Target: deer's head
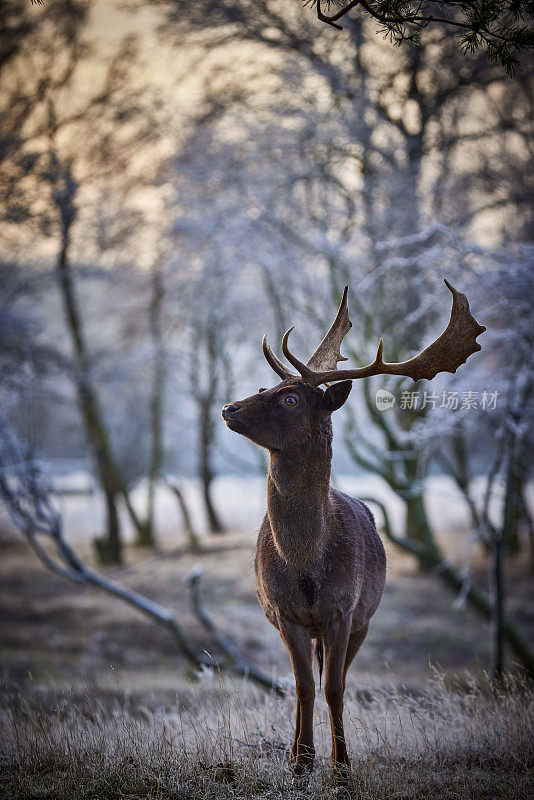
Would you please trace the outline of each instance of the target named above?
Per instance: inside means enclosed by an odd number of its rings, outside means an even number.
[[[337,369],[337,362],[346,360],[340,353],[341,343],[351,327],[347,304],[348,287],[346,287],[335,319],[321,343],[304,365],[289,351],[288,340],[292,327],[285,334],[282,341],[282,353],[299,374],[291,373],[273,353],[264,335],[263,350],[266,360],[281,379],[280,383],[272,389],[263,389],[246,399],[225,405],[222,410],[222,416],[228,427],[270,450],[280,450],[296,446],[317,434],[329,421],[331,413],[341,407],[349,395],[353,380],[380,374],[389,374],[410,377],[414,380],[431,379],[439,372],[454,372],[472,354],[482,348],[475,338],[486,330],[470,313],[468,299],[445,280],[446,284],[453,296],[450,320],[444,332],[422,352],[405,362],[387,363],[383,361],[383,342],[380,338],[376,356],[373,362],[365,367],[350,369]],[[326,391],[320,388],[321,384],[327,385]]]
[[[352,382],[347,380],[334,384],[325,391],[317,387],[313,387],[298,377],[290,376],[271,389],[262,389],[256,394],[243,400],[225,405],[222,410],[222,417],[230,429],[244,435],[259,445],[273,451],[292,449],[317,437],[332,413],[344,403],[348,396],[352,387]]]

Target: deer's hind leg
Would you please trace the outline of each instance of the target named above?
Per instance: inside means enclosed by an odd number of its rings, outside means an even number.
[[[297,696],[296,706],[295,729],[294,737],[293,742],[291,748],[291,752],[289,761],[292,763],[295,761],[297,753],[298,740],[300,733],[300,718],[301,720],[300,702]]]
[[[295,776],[301,775],[313,766],[315,755],[315,751],[313,739],[313,716],[315,689],[312,667],[312,657],[311,638],[308,630],[305,627],[280,618],[279,623],[279,631],[290,656],[295,676],[297,697],[297,707],[295,731],[295,739],[293,743],[292,752],[295,757],[295,763],[293,771]]]
[[[343,723],[343,700],[345,676],[345,666],[350,636],[350,622],[343,623],[330,629],[323,639],[325,663],[325,694],[330,713],[333,746],[332,757],[334,768],[337,772],[340,768],[351,767],[346,748]]]
[[[360,648],[368,632],[368,623],[364,627],[352,633],[349,638],[345,659],[343,681],[343,686],[345,689],[346,675],[349,667]]]

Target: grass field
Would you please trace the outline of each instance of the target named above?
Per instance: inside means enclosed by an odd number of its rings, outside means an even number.
[[[223,685],[216,694],[199,686],[189,704],[177,703],[156,709],[130,702],[122,695],[103,701],[91,693],[62,695],[52,692],[5,695],[1,715],[1,796],[15,800],[133,798],[279,798],[290,797],[333,798],[341,795],[332,782],[327,753],[329,731],[324,705],[320,703],[315,727],[319,755],[313,775],[301,787],[292,787],[287,762],[294,698],[280,699]],[[346,796],[379,800],[430,798],[450,799],[507,798],[522,800],[532,797],[533,783],[534,692],[523,684],[511,681],[498,691],[486,684],[449,686],[436,679],[414,696],[402,691],[347,692],[345,717],[348,742],[354,761]]]
[[[2,669],[0,796],[16,800],[138,798],[338,797],[329,766],[330,735],[324,697],[317,697],[315,728],[319,759],[307,785],[293,788],[287,758],[292,735],[295,700],[289,661],[276,631],[265,620],[254,596],[252,565],[253,536],[234,536],[217,539],[205,556],[155,557],[134,549],[128,553],[129,568],[111,573],[124,583],[173,608],[197,645],[214,655],[213,644],[190,610],[186,579],[196,562],[204,569],[202,590],[205,607],[223,631],[252,661],[287,683],[288,697],[279,700],[245,683],[209,673],[193,676],[167,633],[117,601],[90,588],[74,586],[46,571],[21,543],[3,544],[0,562],[0,657]],[[366,641],[349,673],[345,712],[348,744],[353,763],[349,794],[356,798],[526,798],[533,795],[534,689],[522,680],[510,657],[511,677],[497,690],[484,675],[490,656],[489,626],[469,609],[457,608],[433,575],[417,575],[409,558],[390,552],[387,589]],[[525,632],[533,632],[531,577],[527,563],[510,565],[508,607]],[[485,566],[481,557],[474,562],[476,579],[484,581]]]

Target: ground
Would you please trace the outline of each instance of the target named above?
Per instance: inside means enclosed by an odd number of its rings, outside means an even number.
[[[130,548],[127,568],[107,571],[112,577],[172,608],[198,646],[217,656],[212,637],[202,629],[190,608],[186,578],[197,563],[203,570],[201,588],[204,605],[221,630],[257,665],[286,682],[289,695],[280,701],[243,682],[226,681],[222,688],[216,675],[193,675],[168,633],[120,602],[89,587],[75,586],[45,570],[22,542],[3,543],[0,564],[0,655],[3,681],[2,752],[6,798],[197,797],[282,797],[303,791],[290,786],[286,747],[290,743],[294,702],[290,664],[276,630],[264,618],[254,594],[252,559],[254,537],[231,534],[211,540],[207,555],[172,554],[172,543],[164,542],[165,556]],[[355,766],[351,785],[354,797],[512,797],[516,800],[530,795],[533,689],[517,679],[518,671],[509,655],[508,665],[517,677],[497,693],[483,676],[490,664],[490,632],[487,623],[471,610],[458,606],[434,575],[418,575],[410,558],[389,549],[388,579],[383,601],[371,624],[369,635],[349,672],[346,711],[349,744]],[[517,562],[510,564],[508,608],[527,635],[534,631],[529,564]],[[317,701],[318,765],[306,790],[307,796],[336,796],[328,763],[328,729],[324,699]],[[482,553],[474,558],[474,577],[484,582],[486,567]],[[80,551],[90,560],[90,550],[80,544]],[[105,766],[106,781],[98,771]]]

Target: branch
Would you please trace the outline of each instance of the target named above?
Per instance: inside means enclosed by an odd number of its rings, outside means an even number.
[[[342,26],[335,24],[335,21],[343,16],[356,6],[360,5],[365,11],[382,24],[386,25],[403,25],[410,24],[422,28],[431,23],[439,23],[449,25],[471,31],[473,31],[473,25],[468,23],[463,23],[457,20],[416,13],[408,13],[403,16],[388,16],[379,12],[374,10],[366,0],[354,0],[335,14],[330,16],[324,15],[320,9],[320,0],[316,0],[317,4],[318,18],[322,21],[329,24],[342,31]],[[481,24],[477,31],[484,41],[489,42],[491,37],[505,41],[505,37],[495,32],[490,30],[485,26]]]
[[[428,547],[423,545],[419,542],[406,536],[397,536],[393,531],[388,513],[385,504],[373,497],[363,497],[359,498],[362,502],[374,504],[379,508],[383,516],[384,524],[384,531],[386,538],[403,550],[415,556],[421,561],[426,563],[433,553]]]
[[[360,4],[360,0],[352,0],[347,6],[343,7],[340,11],[333,15],[328,16],[322,13],[320,4],[320,0],[317,0],[317,15],[319,20],[326,23],[339,30],[344,29],[339,25],[334,22],[343,16],[356,6]]]
[[[255,667],[243,657],[239,651],[227,637],[219,631],[203,607],[200,595],[200,581],[202,574],[202,568],[197,565],[191,572],[188,582],[190,588],[193,611],[201,623],[213,636],[218,646],[230,660],[233,668],[241,675],[249,676],[261,685],[274,690],[279,696],[284,696],[285,692],[281,686]]]

